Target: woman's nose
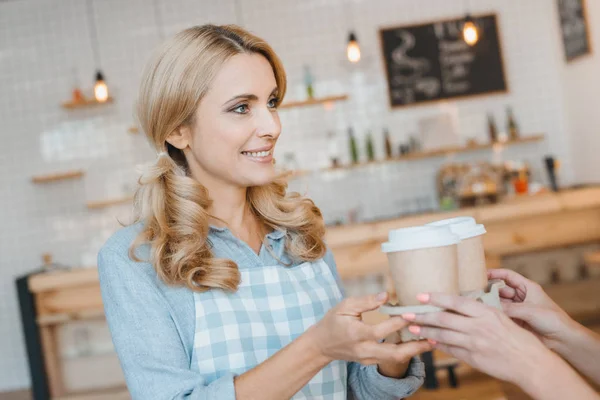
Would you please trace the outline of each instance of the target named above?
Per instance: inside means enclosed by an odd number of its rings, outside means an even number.
[[[256,130],[258,135],[262,137],[269,137],[276,138],[280,135],[281,129],[281,125],[279,117],[276,111],[266,108],[265,110],[261,110],[259,118],[258,118]]]

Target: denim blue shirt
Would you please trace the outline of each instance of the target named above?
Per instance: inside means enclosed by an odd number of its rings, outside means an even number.
[[[128,255],[129,247],[141,229],[141,223],[121,229],[113,235],[102,248],[98,257],[98,266],[103,302],[114,345],[122,366],[129,391],[134,399],[235,399],[234,374],[228,374],[206,385],[192,359],[195,329],[195,312],[193,292],[187,288],[170,286],[161,281],[150,263],[132,261]],[[348,364],[348,392],[350,398],[369,400],[391,400],[405,397],[415,392],[424,380],[424,365],[416,358],[411,361],[406,377],[399,379],[388,378],[379,374],[375,365],[365,366],[352,362]],[[224,228],[210,227],[209,238],[215,257],[233,259],[237,264],[247,262],[251,249]],[[290,261],[285,252],[285,232],[277,230],[268,234],[266,239],[274,254],[262,248],[258,256],[265,266]],[[340,283],[332,255],[328,250],[324,260]],[[143,260],[149,259],[149,245],[139,247],[136,254]]]

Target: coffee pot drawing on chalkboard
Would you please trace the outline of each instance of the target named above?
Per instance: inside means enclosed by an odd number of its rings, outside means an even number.
[[[425,58],[417,58],[409,56],[407,52],[415,47],[415,38],[409,31],[401,30],[397,34],[402,40],[401,44],[394,49],[391,53],[391,58],[393,62],[394,76],[394,83],[398,85],[411,85],[417,91],[422,93],[428,97],[432,98],[438,95],[440,91],[440,81],[434,77],[423,76],[431,69],[430,61]],[[404,89],[411,92],[404,95],[410,97],[414,96],[413,89],[408,87]]]

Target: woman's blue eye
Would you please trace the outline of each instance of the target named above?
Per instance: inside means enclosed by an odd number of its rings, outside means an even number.
[[[278,98],[273,98],[269,101],[268,106],[271,108],[276,108],[279,100]]]
[[[241,114],[246,114],[249,110],[249,109],[248,105],[244,104],[242,104],[232,109],[232,111]]]

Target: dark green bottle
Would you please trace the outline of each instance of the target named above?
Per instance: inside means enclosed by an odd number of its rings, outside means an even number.
[[[498,140],[497,130],[495,122],[493,116],[489,113],[487,117],[488,123],[488,133],[490,140],[492,144],[496,143]]]
[[[509,135],[509,139],[512,140],[518,140],[520,136],[519,130],[517,125],[511,108],[507,107],[506,111],[507,115],[507,128]]]
[[[349,136],[349,144],[350,148],[351,162],[354,163],[358,163],[358,151],[356,143],[356,140],[354,136],[352,128],[349,128],[348,132]]]
[[[368,131],[366,141],[366,148],[367,156],[369,161],[374,161],[375,157],[373,139],[371,131]]]
[[[389,130],[386,128],[384,131],[385,151],[387,159],[391,159],[393,157],[393,153],[391,141],[389,133]]]
[[[304,65],[304,80],[306,88],[308,99],[312,99],[314,97],[313,82],[313,76],[308,65]]]

